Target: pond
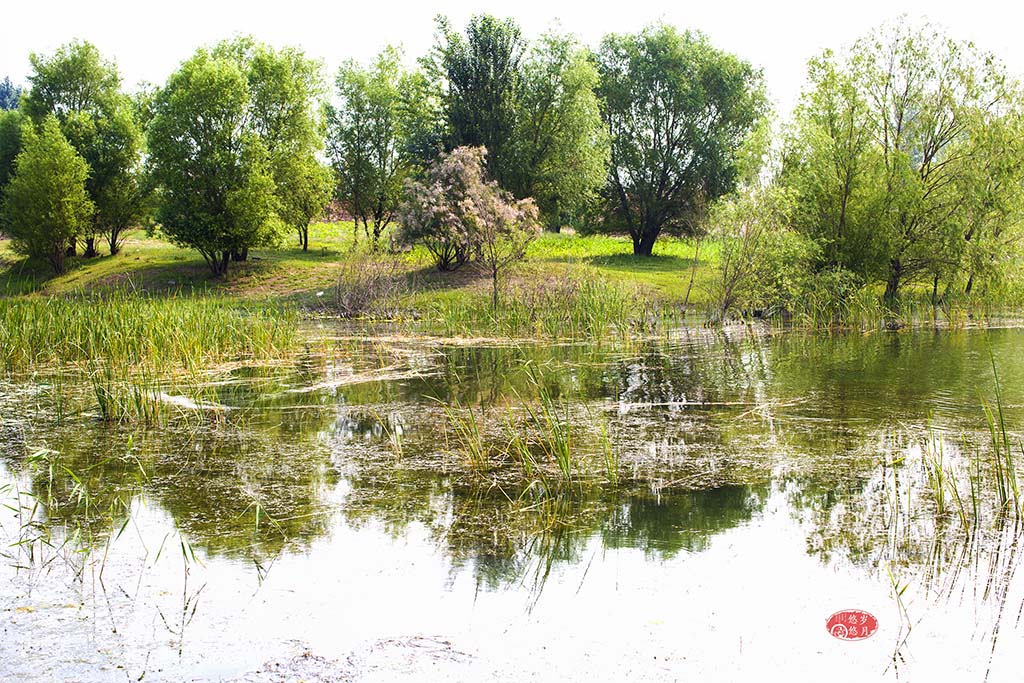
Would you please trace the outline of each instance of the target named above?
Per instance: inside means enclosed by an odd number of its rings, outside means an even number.
[[[224,367],[207,374],[203,387],[162,385],[158,396],[177,412],[153,426],[110,425],[89,408],[90,384],[72,373],[10,378],[0,383],[0,586],[0,679],[26,681],[389,681],[394,680],[731,681],[783,670],[790,680],[1016,680],[1022,662],[1024,586],[1017,572],[1021,530],[1017,483],[1024,396],[1024,329],[1006,328],[819,335],[738,327],[682,330],[658,338],[578,344],[372,337],[327,329],[334,352],[311,351],[287,364]],[[853,608],[877,617],[878,631],[864,640],[838,640],[825,629],[830,615]]]

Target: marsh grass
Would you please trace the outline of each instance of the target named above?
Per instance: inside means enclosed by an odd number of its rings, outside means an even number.
[[[495,481],[516,482],[526,499],[537,501],[564,495],[575,495],[601,482],[615,486],[619,484],[619,448],[603,416],[598,416],[584,403],[557,395],[544,379],[544,369],[528,363],[525,368],[526,384],[522,392],[514,390],[503,411],[464,406],[456,397],[447,402],[434,398],[444,411],[445,434],[453,435],[447,446],[448,452],[459,457],[471,474],[488,477]],[[455,396],[455,390],[450,386],[448,395]]]
[[[84,470],[74,470],[65,463],[59,452],[43,447],[26,455],[24,463],[29,485],[25,488],[15,480],[2,493],[11,498],[5,507],[16,514],[18,528],[14,540],[4,554],[18,571],[43,571],[56,561],[62,561],[78,580],[82,580],[87,558],[102,545],[104,550],[99,562],[98,575],[101,582],[110,543],[116,541],[124,531],[130,519],[133,489],[105,491],[102,498],[97,497],[95,489],[101,470],[117,458],[112,456],[93,463]],[[136,459],[140,476],[145,479],[145,472]]]
[[[0,300],[0,365],[9,376],[30,372],[46,381],[49,397],[47,406],[59,423],[75,415],[94,413],[104,422],[160,426],[180,417],[206,422],[223,419],[224,410],[217,406],[207,373],[226,364],[274,362],[295,355],[299,346],[298,316],[293,310],[271,306],[251,307],[211,298],[156,298],[120,291],[107,297]]]
[[[527,376],[538,397],[537,405],[529,401],[523,403],[534,432],[535,440],[541,450],[546,461],[556,466],[563,485],[571,486],[578,481],[577,469],[579,465],[574,446],[573,418],[569,401],[555,398],[536,366],[530,365],[527,369]]]
[[[451,406],[439,401],[444,408],[447,424],[453,431],[458,450],[465,458],[468,466],[472,472],[480,474],[490,471],[498,462],[492,457],[495,453],[491,446],[485,439],[482,432],[481,423],[483,416],[478,419],[476,410],[471,406],[464,408],[456,397]]]
[[[128,367],[143,365],[163,369],[193,368],[226,360],[275,358],[291,352],[297,344],[297,314],[289,309],[270,306],[246,306],[211,298],[154,298],[123,292],[106,297],[0,299],[0,365],[9,374],[51,366],[85,365],[103,360],[110,365]]]
[[[1019,518],[1022,512],[1015,454],[1017,450],[1024,456],[1024,446],[1019,439],[1015,448],[1007,429],[1002,390],[994,357],[990,348],[990,358],[993,374],[995,390],[995,407],[983,400],[983,408],[991,440],[991,457],[992,473],[1001,505],[1009,511],[1014,518]]]
[[[503,294],[497,307],[483,292],[456,292],[426,300],[418,320],[413,323],[417,328],[449,336],[486,335],[513,338],[583,339],[599,339],[608,335],[623,336],[649,332],[669,323],[681,321],[681,311],[677,314],[655,301],[651,301],[634,287],[618,286],[599,280],[551,278],[527,283],[520,281]]]

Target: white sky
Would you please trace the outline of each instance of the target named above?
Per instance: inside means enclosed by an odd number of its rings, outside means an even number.
[[[281,0],[271,3],[260,0],[183,0],[155,3],[136,0],[24,0],[8,3],[1,14],[4,27],[0,48],[0,78],[7,74],[17,83],[25,83],[30,51],[47,54],[74,37],[94,42],[105,57],[115,59],[128,88],[142,80],[162,84],[174,68],[198,47],[238,33],[249,33],[273,46],[296,45],[326,64],[328,78],[344,59],[370,60],[386,43],[402,45],[410,59],[423,55],[433,43],[434,15],[444,13],[460,28],[473,13],[515,17],[529,39],[548,28],[556,21],[594,47],[607,32],[632,32],[659,18],[682,29],[702,29],[716,46],[736,54],[763,68],[770,95],[784,113],[794,105],[804,80],[806,60],[826,47],[840,49],[882,22],[905,14],[914,20],[926,16],[956,39],[973,40],[979,48],[996,53],[1016,75],[1024,75],[1023,12],[1007,0],[932,0],[798,0],[787,2],[768,0],[624,0],[608,6],[592,2],[546,0],[418,2]]]

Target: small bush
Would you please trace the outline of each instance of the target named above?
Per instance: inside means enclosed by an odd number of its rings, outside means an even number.
[[[338,315],[348,318],[367,316],[382,318],[392,318],[397,314],[402,296],[407,293],[407,281],[396,260],[382,260],[363,257],[347,260],[341,267],[331,303]]]

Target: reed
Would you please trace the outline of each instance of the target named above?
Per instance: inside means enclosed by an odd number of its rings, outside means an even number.
[[[546,460],[556,466],[563,483],[572,484],[577,478],[577,466],[573,444],[573,425],[568,401],[556,400],[534,366],[529,366],[527,370],[528,378],[536,390],[540,404],[535,406],[527,401],[525,408],[533,427],[537,440]]]
[[[297,313],[285,308],[241,305],[214,298],[156,298],[122,292],[106,297],[0,299],[0,365],[7,374],[37,369],[41,366],[87,364],[103,360],[111,364],[129,366],[145,364],[161,368],[188,368],[230,360],[275,358],[293,350],[297,343]]]
[[[459,450],[466,458],[469,468],[476,473],[482,473],[491,469],[490,450],[483,437],[480,422],[475,411],[472,407],[464,408],[456,397],[453,406],[442,403],[448,424],[453,430],[459,446]]]
[[[1019,517],[1022,512],[1018,479],[1016,473],[1015,450],[1020,451],[1024,455],[1024,445],[1018,440],[1015,449],[1007,430],[1002,390],[993,354],[990,349],[990,360],[992,366],[995,390],[995,407],[983,399],[983,408],[991,441],[991,462],[996,491],[1002,506],[1012,513],[1012,517]]]
[[[599,338],[610,334],[629,335],[640,331],[648,331],[677,319],[671,309],[663,307],[629,287],[617,286],[598,280],[570,279],[515,285],[500,298],[497,309],[489,297],[479,292],[465,292],[435,297],[427,301],[420,320],[408,323],[426,331],[453,336],[482,335],[515,338],[586,339]]]

